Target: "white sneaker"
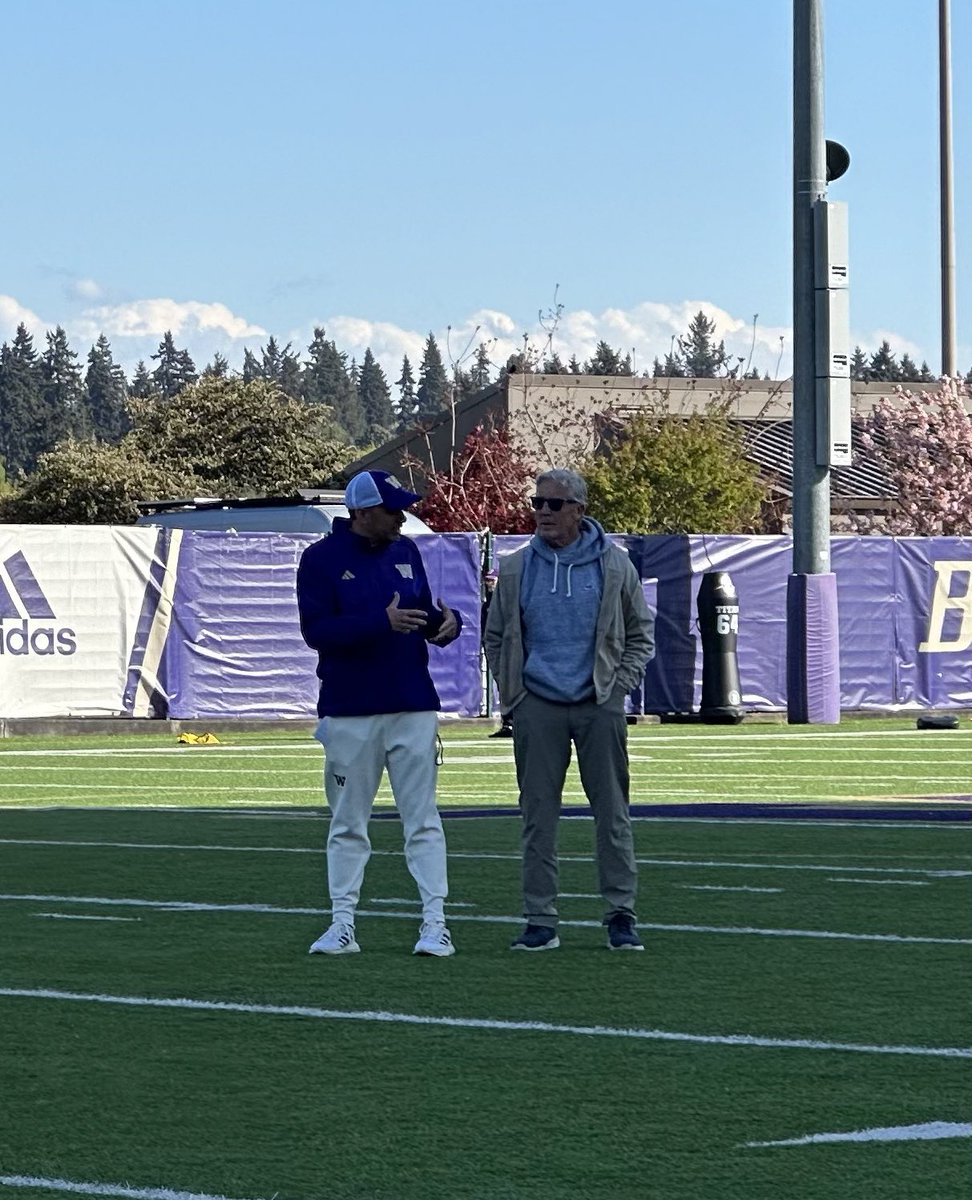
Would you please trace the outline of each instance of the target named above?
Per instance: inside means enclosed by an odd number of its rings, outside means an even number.
[[[337,955],[358,953],[361,949],[355,938],[355,931],[353,926],[342,922],[336,922],[310,946],[309,954],[319,954]]]
[[[419,938],[412,952],[417,955],[444,957],[451,956],[456,952],[448,929],[443,922],[424,922],[420,929]]]

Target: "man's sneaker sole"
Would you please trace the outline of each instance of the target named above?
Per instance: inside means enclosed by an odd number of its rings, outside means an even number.
[[[455,954],[456,950],[454,945],[450,944],[447,947],[421,948],[417,945],[413,951],[413,955],[419,956],[442,957],[448,957]]]
[[[536,952],[556,949],[560,947],[559,937],[555,936],[548,941],[540,945],[530,946],[517,941],[510,945],[510,950],[517,951]]]
[[[645,949],[644,945],[640,944],[632,944],[614,945],[609,942],[608,941],[607,948],[612,951],[644,951]]]
[[[316,943],[309,949],[308,954],[324,954],[332,956],[337,956],[349,954],[359,953],[361,949],[360,945],[355,942],[345,947],[330,949],[318,947]]]
[[[347,927],[350,936],[346,938],[329,938],[335,944],[325,945],[332,931],[330,929],[320,936],[309,948],[308,954],[324,954],[332,956],[359,953],[361,948],[355,938],[353,929]]]

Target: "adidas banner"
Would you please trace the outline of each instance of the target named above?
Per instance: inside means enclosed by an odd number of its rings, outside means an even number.
[[[163,706],[160,670],[170,618],[180,531],[132,528],[0,525],[0,717],[155,715]]]

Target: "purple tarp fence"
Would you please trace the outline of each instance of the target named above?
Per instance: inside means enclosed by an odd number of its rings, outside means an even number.
[[[174,600],[174,619],[162,666],[171,717],[309,717],[316,701],[315,657],[300,638],[294,594],[296,563],[313,536],[229,533],[187,531],[182,542]],[[832,539],[832,566],[837,582],[840,646],[841,706],[844,710],[950,708],[972,705],[972,538],[907,539],[840,537]],[[695,536],[618,536],[641,575],[648,604],[656,613],[657,654],[646,672],[642,707],[649,713],[696,711],[701,695],[701,648],[695,603],[702,574],[709,570],[728,571],[739,595],[738,657],[745,710],[786,710],[786,582],[792,570],[792,542],[788,537]],[[468,717],[485,711],[480,642],[481,540],[474,534],[437,534],[418,537],[434,594],[464,614],[464,633],[451,647],[430,650],[432,673],[446,713]],[[494,557],[523,546],[524,536],[494,536]]]
[[[175,718],[238,717],[311,717],[315,712],[317,693],[316,656],[301,639],[295,595],[296,570],[302,551],[316,539],[312,536],[258,533],[233,535],[221,532],[193,531],[183,537],[174,601],[174,619],[164,658],[164,685],[169,698],[168,716]],[[422,535],[421,546],[433,595],[463,613],[464,627],[459,639],[447,648],[430,647],[430,668],[445,711],[458,715],[479,715],[481,702],[479,592],[481,571],[479,541],[475,534]]]

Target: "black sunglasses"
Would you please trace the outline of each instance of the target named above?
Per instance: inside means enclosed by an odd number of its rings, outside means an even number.
[[[580,502],[570,499],[533,496],[530,499],[530,504],[535,511],[541,511],[545,504],[552,513],[560,512],[564,504],[569,504],[574,505]]]

